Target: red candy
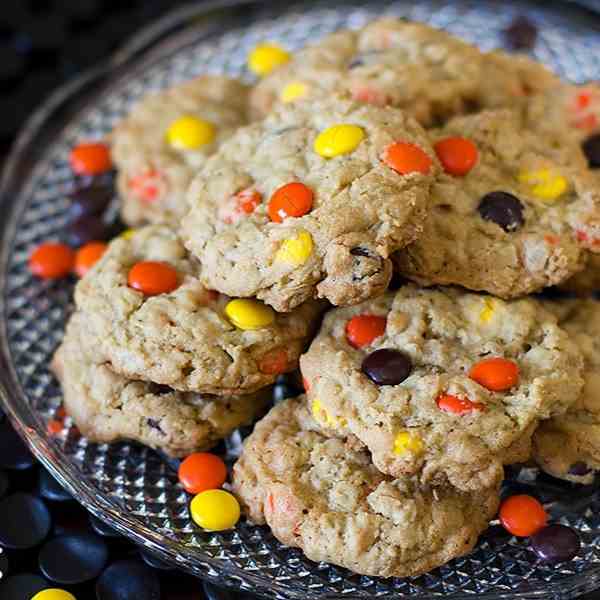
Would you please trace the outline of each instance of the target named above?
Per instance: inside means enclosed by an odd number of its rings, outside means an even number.
[[[82,143],[73,148],[70,155],[70,162],[72,170],[77,174],[82,175],[98,175],[110,171],[112,167],[112,163],[109,150],[105,144],[97,142],[90,142],[88,143]]]
[[[179,480],[188,493],[195,494],[211,489],[216,489],[221,487],[227,478],[227,469],[225,464],[221,458],[213,454],[201,452],[189,455],[179,466],[178,475]]]
[[[459,415],[463,415],[471,412],[474,410],[483,410],[485,406],[480,403],[473,402],[466,398],[462,398],[449,394],[442,394],[437,397],[436,402],[440,410]]]
[[[469,377],[487,389],[493,391],[505,391],[518,384],[519,378],[519,369],[517,364],[510,360],[498,357],[485,359],[475,364],[470,370]]]
[[[259,363],[259,370],[263,373],[273,375],[284,373],[288,368],[288,357],[285,349],[278,349],[264,356]]]
[[[426,174],[430,171],[433,161],[424,151],[414,144],[407,142],[394,142],[385,149],[382,158],[383,162],[389,167],[403,175],[407,175],[416,172]]]
[[[144,261],[135,264],[130,270],[128,276],[128,285],[133,288],[143,293],[147,296],[151,296],[170,292],[176,289],[179,285],[179,277],[177,271],[169,265],[161,262],[149,261]]]
[[[79,278],[84,276],[103,255],[107,248],[107,244],[103,242],[89,242],[83,246],[77,251],[75,259],[75,272]]]
[[[434,148],[439,159],[446,172],[452,175],[459,176],[465,176],[475,165],[478,158],[478,153],[477,148],[471,140],[459,137],[450,137],[439,141],[435,144]]]
[[[268,206],[268,214],[272,221],[280,223],[285,219],[289,217],[300,217],[306,214],[312,209],[313,199],[313,191],[305,185],[299,182],[291,182],[280,187],[273,193]]]
[[[248,188],[240,191],[228,200],[223,206],[220,215],[223,221],[228,224],[236,222],[243,217],[253,213],[262,201],[262,197],[260,193],[252,188]]]
[[[538,500],[528,495],[517,495],[509,498],[503,502],[500,508],[499,517],[504,528],[512,534],[519,537],[525,537],[533,535],[545,526],[548,518],[546,511]]]
[[[356,348],[360,348],[370,344],[377,338],[384,334],[387,322],[385,317],[364,314],[358,315],[349,320],[346,326],[346,336],[349,344]]]
[[[130,178],[127,183],[130,190],[141,200],[148,203],[151,203],[157,200],[161,196],[163,185],[163,179],[159,172],[153,169],[150,169],[146,171]]]
[[[29,267],[31,272],[35,275],[43,279],[55,279],[67,276],[72,271],[75,260],[75,254],[73,250],[65,244],[59,243],[44,243],[37,247],[31,255],[29,259]]]
[[[47,430],[48,434],[53,436],[57,435],[63,431],[64,425],[63,421],[59,420],[50,420],[47,424]]]

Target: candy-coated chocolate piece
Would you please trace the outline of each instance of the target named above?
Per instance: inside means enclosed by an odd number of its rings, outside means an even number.
[[[82,143],[74,147],[71,152],[69,158],[72,170],[79,175],[86,175],[90,176],[102,174],[111,170],[112,164],[109,148],[106,144],[98,142],[89,142],[87,143]]]
[[[422,453],[424,449],[423,443],[420,437],[416,434],[406,431],[397,433],[396,437],[395,435],[393,453],[400,456],[407,453],[417,454],[417,455]]]
[[[501,504],[499,515],[500,521],[504,528],[512,534],[519,537],[525,537],[533,535],[545,526],[548,518],[546,511],[538,500],[528,495],[516,495],[508,498]]]
[[[195,150],[213,142],[216,136],[216,130],[214,125],[207,121],[191,115],[187,115],[179,118],[170,125],[167,131],[167,142],[174,148],[178,150]]]
[[[47,242],[40,245],[31,253],[29,260],[29,267],[31,272],[38,277],[45,279],[55,279],[65,277],[72,271],[75,261],[75,253],[67,244]]]
[[[500,226],[505,231],[510,232],[518,229],[525,223],[523,214],[524,208],[522,204],[517,197],[509,193],[501,191],[494,191],[485,195],[479,204],[478,211],[481,217],[485,220],[491,221]]]
[[[292,182],[282,186],[275,191],[271,197],[268,207],[268,213],[271,220],[278,223],[289,217],[300,217],[307,213],[311,210],[313,202],[313,191],[305,185],[299,182]]]
[[[197,494],[206,490],[220,488],[227,478],[227,467],[221,458],[215,454],[204,452],[199,452],[190,455],[181,462],[178,471],[178,476],[179,480],[187,492],[193,494]]]
[[[175,269],[166,263],[154,261],[143,261],[135,264],[130,270],[128,276],[128,285],[134,289],[143,293],[147,296],[152,296],[170,292],[176,289],[179,285],[179,274]]]
[[[69,195],[70,204],[68,211],[72,219],[77,219],[83,216],[94,215],[100,215],[106,210],[112,198],[113,194],[112,190],[108,185],[94,184],[90,186],[80,188]]]
[[[555,524],[543,528],[532,536],[531,541],[531,547],[540,559],[546,562],[553,563],[565,562],[573,559],[579,552],[581,546],[581,542],[579,536],[575,530],[569,527],[559,524]]]
[[[256,46],[248,56],[248,66],[250,70],[258,76],[263,77],[282,65],[286,63],[291,59],[291,55],[284,49],[277,45],[264,43]]]
[[[408,175],[414,173],[428,174],[433,164],[432,159],[420,148],[416,145],[409,142],[405,142],[397,141],[386,147],[381,158],[385,164],[399,173],[403,175]]]
[[[221,489],[211,489],[200,493],[194,497],[190,505],[190,510],[191,516],[195,523],[204,529],[211,531],[220,531],[232,528],[238,522],[240,515],[240,507],[236,498],[230,493]]]
[[[436,402],[441,411],[462,415],[470,413],[474,410],[481,410],[485,407],[480,403],[473,402],[466,398],[461,398],[454,395],[445,393],[438,396]]]
[[[285,349],[279,349],[271,352],[264,356],[259,362],[259,370],[263,373],[275,375],[283,373],[287,371],[289,366],[289,361],[287,353]]]
[[[555,201],[567,191],[568,187],[568,180],[560,174],[551,169],[545,168],[543,169],[528,171],[522,171],[518,176],[519,181],[529,186],[531,193],[537,198],[546,202],[551,203]]]
[[[505,391],[517,385],[519,381],[519,367],[514,361],[498,357],[493,357],[482,360],[475,364],[471,369],[469,373],[469,377],[484,387],[492,391]]]
[[[370,344],[376,339],[384,334],[387,322],[385,317],[366,314],[356,316],[349,320],[346,326],[346,336],[349,344],[356,348],[360,348]]]
[[[600,133],[588,137],[582,144],[582,149],[587,159],[590,168],[595,169],[600,168]]]
[[[314,145],[314,151],[324,158],[332,158],[336,156],[353,152],[365,137],[365,132],[361,127],[351,124],[336,124],[322,131],[315,140]]]
[[[295,237],[283,240],[275,256],[275,260],[291,264],[295,266],[299,266],[303,264],[309,259],[312,254],[314,246],[311,234],[304,230],[300,230]]]
[[[311,411],[316,421],[327,427],[334,429],[339,426],[344,428],[347,424],[345,419],[341,418],[336,419],[325,409],[319,399],[315,398],[311,404]]]
[[[226,305],[225,310],[226,315],[233,325],[242,330],[252,330],[264,328],[272,324],[275,319],[275,314],[272,308],[257,300],[251,299],[233,299]]]
[[[300,81],[294,81],[287,84],[281,91],[280,96],[280,100],[284,103],[290,103],[295,101],[304,97],[308,94],[309,89],[308,85]]]
[[[76,600],[75,596],[74,596],[69,592],[65,590],[57,588],[50,588],[41,591],[31,598],[31,600]]]
[[[494,314],[495,310],[495,301],[491,298],[483,298],[483,307],[479,315],[479,318],[482,323],[488,323],[492,318]]]
[[[83,277],[103,255],[107,248],[107,244],[103,242],[89,242],[77,251],[75,261],[75,271],[78,277]]]
[[[478,153],[476,145],[469,139],[458,137],[450,137],[441,140],[436,143],[434,148],[438,157],[445,171],[451,175],[460,176],[466,175],[477,163]]]
[[[396,385],[402,382],[410,375],[412,368],[410,357],[400,351],[393,349],[379,349],[368,355],[362,362],[362,372],[373,382],[378,385]]]

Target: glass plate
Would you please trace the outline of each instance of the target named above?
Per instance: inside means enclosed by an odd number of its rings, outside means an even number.
[[[68,419],[60,436],[48,437],[45,424],[61,401],[60,389],[46,367],[60,337],[71,306],[72,282],[43,282],[29,275],[27,257],[34,245],[49,239],[61,239],[67,221],[65,196],[75,183],[67,162],[69,150],[77,140],[101,137],[146,93],[206,72],[223,73],[249,78],[244,66],[247,53],[259,40],[274,40],[293,50],[341,27],[357,28],[374,18],[388,13],[430,23],[464,37],[487,49],[501,45],[501,32],[517,14],[529,15],[541,28],[534,56],[571,80],[600,79],[600,17],[573,4],[546,1],[511,3],[489,0],[446,0],[339,2],[283,3],[215,2],[184,7],[136,35],[112,59],[59,90],[28,120],[3,173],[0,272],[1,343],[0,368],[1,390],[6,409],[17,430],[48,469],[91,512],[165,560],[217,584],[253,591],[274,598],[336,598],[341,596],[424,599],[439,596],[456,600],[470,598],[566,599],[600,586],[600,504],[596,486],[577,488],[540,476],[534,468],[511,471],[507,485],[521,490],[534,486],[554,518],[579,530],[584,545],[578,559],[558,567],[539,564],[525,541],[510,537],[494,524],[471,554],[419,578],[382,579],[360,576],[333,566],[309,562],[299,551],[284,547],[264,528],[241,522],[234,531],[206,533],[194,526],[187,512],[188,497],[176,480],[174,465],[152,451],[133,444],[95,445],[80,437]],[[227,459],[233,459],[245,432],[236,432],[226,446]]]

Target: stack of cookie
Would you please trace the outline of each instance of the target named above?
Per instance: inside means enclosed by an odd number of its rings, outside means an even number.
[[[76,287],[76,308],[54,363],[64,389],[66,409],[92,440],[135,439],[179,457],[205,448],[263,412],[275,377],[300,366],[307,395],[277,404],[255,427],[233,472],[233,488],[253,522],[268,524],[281,542],[301,548],[310,559],[330,561],[366,575],[401,576],[420,574],[470,550],[497,511],[504,466],[532,459],[554,476],[586,484],[600,464],[600,303],[590,298],[550,300],[525,296],[559,284],[586,294],[600,279],[600,155],[600,87],[568,85],[529,58],[481,51],[446,33],[413,23],[384,18],[358,31],[339,32],[291,57],[270,45],[257,48],[249,63],[264,76],[254,89],[220,77],[205,77],[144,100],[110,137],[125,221],[136,228],[117,239]]]

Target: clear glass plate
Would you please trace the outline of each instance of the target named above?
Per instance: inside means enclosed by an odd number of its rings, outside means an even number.
[[[61,436],[48,437],[45,424],[61,401],[60,389],[48,371],[49,360],[60,339],[71,306],[72,282],[42,282],[29,275],[27,257],[34,245],[49,239],[61,239],[67,221],[65,196],[75,183],[67,162],[69,150],[77,140],[101,137],[146,93],[206,72],[224,73],[249,78],[244,66],[247,53],[260,40],[274,40],[293,50],[340,27],[356,28],[385,13],[427,22],[469,39],[486,49],[501,46],[501,32],[517,14],[529,15],[541,28],[534,56],[574,82],[600,78],[600,17],[578,6],[561,2],[522,2],[513,4],[491,0],[441,0],[338,2],[272,3],[229,2],[201,3],[175,11],[131,40],[109,61],[53,94],[25,126],[3,173],[0,272],[1,344],[0,367],[1,390],[7,412],[36,455],[67,489],[98,517],[168,561],[212,582],[280,598],[334,598],[343,596],[423,599],[439,596],[456,600],[478,596],[483,599],[566,599],[600,586],[600,503],[596,486],[577,488],[551,480],[530,469],[511,472],[508,485],[519,488],[535,487],[554,518],[579,530],[584,545],[578,559],[556,567],[539,564],[524,540],[512,538],[493,525],[473,553],[419,578],[385,580],[360,576],[330,565],[311,563],[299,551],[279,545],[267,529],[242,522],[232,531],[208,534],[195,527],[188,516],[188,497],[178,483],[173,466],[152,451],[133,444],[95,445],[78,436],[68,419]],[[244,432],[236,432],[227,445],[228,458],[233,459]]]

